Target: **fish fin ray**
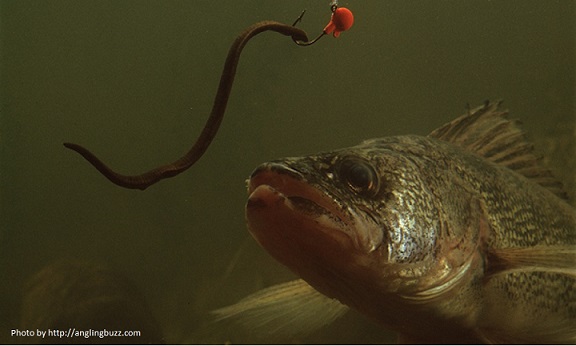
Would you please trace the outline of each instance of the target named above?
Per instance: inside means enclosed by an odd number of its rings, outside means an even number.
[[[571,245],[561,246],[539,246],[524,248],[514,248],[492,249],[488,250],[486,258],[487,262],[487,271],[488,275],[498,274],[503,272],[518,271],[543,271],[554,272],[565,275],[576,277],[576,246]]]
[[[501,101],[488,102],[482,106],[471,110],[465,114],[431,132],[428,136],[455,144],[495,163],[513,170],[531,180],[546,188],[553,193],[565,200],[569,199],[560,182],[554,178],[550,170],[544,167],[541,162],[541,158],[534,154],[533,144],[528,141],[525,134],[519,127],[519,121],[507,119],[508,111],[500,109]]]
[[[328,325],[348,311],[348,307],[336,300],[327,297],[318,292],[304,281],[300,279],[280,284],[259,291],[246,297],[235,304],[212,311],[216,321],[228,319],[245,327],[254,332],[269,335],[273,334],[280,337],[288,337],[296,335],[304,335]]]

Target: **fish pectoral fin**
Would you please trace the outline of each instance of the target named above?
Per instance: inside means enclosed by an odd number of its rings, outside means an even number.
[[[515,329],[497,330],[493,329],[479,330],[477,332],[480,338],[487,344],[496,344],[500,345],[509,344],[564,344],[576,344],[576,331],[572,321],[560,321],[549,319],[541,319],[536,323],[529,325],[529,327]]]
[[[576,278],[576,245],[539,245],[534,247],[493,249],[485,253],[486,279],[483,283],[483,307],[477,320],[479,333],[490,343],[505,344],[571,344],[576,343],[576,317],[574,313]]]
[[[216,316],[216,321],[228,319],[245,327],[253,332],[270,335],[271,334],[282,337],[288,337],[296,335],[305,335],[331,323],[348,311],[348,307],[336,300],[324,296],[302,280],[296,280],[276,285],[259,291],[241,300],[235,304],[212,311],[212,314]]]
[[[576,277],[576,246],[572,245],[564,246],[544,246],[546,245],[523,248],[514,248],[492,249],[486,252],[487,268],[488,275],[493,274],[499,274],[503,272],[518,271],[540,271],[553,272]]]

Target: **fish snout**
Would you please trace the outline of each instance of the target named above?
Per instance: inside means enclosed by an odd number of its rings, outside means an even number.
[[[305,181],[304,175],[298,171],[292,168],[287,163],[275,161],[273,162],[269,162],[259,165],[252,173],[248,181],[248,192],[251,193],[257,187],[261,185],[270,185],[279,188],[285,185],[287,181]]]

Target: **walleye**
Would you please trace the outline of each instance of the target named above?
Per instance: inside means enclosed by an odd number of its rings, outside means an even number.
[[[567,203],[561,186],[540,163],[523,133],[496,103],[487,103],[432,132],[428,137],[411,135],[368,140],[354,147],[303,157],[281,159],[260,165],[249,178],[246,214],[249,231],[263,248],[302,279],[270,288],[246,298],[237,304],[215,311],[219,318],[240,317],[246,322],[281,331],[299,331],[320,326],[319,318],[329,322],[351,307],[400,334],[400,341],[420,343],[576,343],[576,211]],[[282,326],[285,321],[299,321],[301,327]]]

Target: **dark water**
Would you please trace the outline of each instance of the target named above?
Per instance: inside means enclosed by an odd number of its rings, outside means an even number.
[[[103,263],[119,271],[141,290],[168,343],[234,342],[379,343],[394,341],[389,333],[356,314],[312,335],[291,340],[276,340],[234,328],[208,324],[209,312],[264,287],[293,278],[250,239],[244,223],[245,179],[260,162],[353,145],[367,138],[408,133],[423,134],[463,113],[468,102],[474,107],[487,99],[503,99],[515,118],[521,119],[540,151],[574,195],[576,184],[576,2],[545,0],[360,1],[340,2],[355,11],[356,25],[338,39],[328,37],[305,49],[274,33],[266,33],[251,41],[243,56],[223,126],[211,148],[192,170],[142,192],[126,190],[111,184],[78,156],[61,145],[65,140],[85,145],[116,169],[130,175],[176,159],[188,149],[209,113],[225,54],[233,38],[251,23],[266,19],[291,23],[304,7],[309,10],[301,26],[313,36],[323,28],[329,16],[328,1],[282,1],[250,0],[239,2],[190,1],[0,1],[1,74],[0,132],[1,148],[0,185],[0,343],[27,342],[9,337],[10,331],[20,325],[23,285],[30,276],[58,258]]]

